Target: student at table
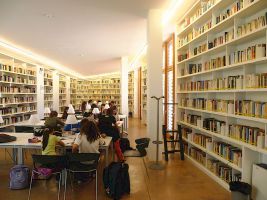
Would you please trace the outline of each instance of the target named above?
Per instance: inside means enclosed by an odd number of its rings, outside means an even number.
[[[42,144],[42,155],[56,155],[56,145],[65,146],[63,142],[56,136],[55,137],[54,132],[52,128],[46,128],[43,135]]]
[[[105,143],[104,142],[101,138],[99,130],[95,122],[86,118],[84,118],[81,122],[81,127],[80,132],[81,133],[77,134],[76,138],[72,147],[72,152],[75,153],[79,152],[80,153],[100,153],[99,150],[99,145],[103,145]]]
[[[82,113],[84,113],[86,109],[86,105],[87,105],[86,101],[83,101],[81,105],[81,109]]]
[[[118,111],[117,106],[113,106],[112,108],[111,106],[112,111],[112,115],[115,117],[116,121],[119,121],[120,119],[118,113]]]
[[[124,161],[125,160],[122,152],[120,146],[120,136],[119,129],[117,126],[115,117],[113,115],[112,109],[110,108],[108,109],[107,110],[107,114],[105,115],[101,115],[99,118],[99,124],[98,124],[101,134],[105,134],[108,136],[112,137],[112,139],[114,143],[115,151],[117,156],[120,161]]]
[[[64,126],[65,125],[64,122],[57,117],[58,115],[59,114],[55,111],[51,111],[50,115],[47,119],[46,117],[45,124],[45,126],[49,128],[51,128],[57,131],[61,131],[61,126]]]
[[[68,112],[69,107],[66,106],[64,109],[61,119],[64,120],[66,120],[68,116],[67,110]]]

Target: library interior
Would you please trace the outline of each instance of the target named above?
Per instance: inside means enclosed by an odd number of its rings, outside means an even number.
[[[80,200],[86,199],[115,200],[267,200],[267,56],[266,52],[267,38],[267,0],[136,0],[132,1],[118,0],[49,0],[45,1],[27,0],[0,0],[0,194],[0,199],[7,200],[37,199]]]

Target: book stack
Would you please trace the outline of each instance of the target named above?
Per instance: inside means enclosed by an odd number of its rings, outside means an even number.
[[[212,49],[213,48],[221,45],[230,41],[234,39],[234,29],[232,29],[232,30],[228,32],[224,32],[224,35],[222,35],[214,39],[213,41],[209,42],[208,43],[208,49]]]
[[[184,148],[184,152],[187,156],[188,154],[188,149],[189,151],[188,147],[188,143],[184,141],[183,142]]]
[[[199,145],[205,148],[206,148],[206,144],[209,143],[213,142],[212,141],[212,138],[201,134],[199,133],[196,133],[192,134],[192,139],[194,143]]]
[[[181,69],[181,75],[183,76],[185,75],[197,73],[202,71],[202,64],[200,63],[198,64],[188,64],[188,66],[185,66],[187,67]]]
[[[226,129],[226,122],[222,121],[212,118],[206,118],[204,119],[203,120],[203,128],[212,132],[217,133],[223,135],[227,132]]]
[[[193,54],[194,52],[194,56],[195,56],[206,51],[207,49],[207,44],[205,43],[195,48],[194,49]]]
[[[235,111],[236,115],[240,115],[252,117],[261,118],[267,118],[267,103],[265,102],[258,102],[250,100],[236,100],[235,103]]]
[[[189,114],[184,113],[186,112],[181,112],[181,117],[182,121],[183,121],[190,124],[197,126],[197,120],[201,120],[201,116]]]
[[[244,7],[244,3],[243,0],[238,0],[228,8],[226,9],[216,17],[216,24],[217,24],[231,16],[235,13],[237,12]]]
[[[237,32],[236,30],[237,37],[241,37],[242,36],[250,33],[265,26],[266,26],[267,15],[267,11],[265,14],[265,15],[260,16],[248,22],[237,27]]]
[[[264,148],[265,132],[265,130],[256,127],[244,126],[245,125],[231,124],[233,125],[229,125],[229,137],[233,138],[252,145],[257,146],[261,148]]]
[[[249,74],[245,76],[245,84],[246,88],[266,88],[267,86],[267,73],[263,73],[259,74]]]
[[[256,59],[262,58],[266,56],[266,44],[256,44],[258,45],[251,46],[245,49],[237,51],[234,52],[229,55],[229,65],[240,63]]]
[[[218,142],[214,141],[213,144],[213,152],[219,155],[229,161],[233,163],[239,167],[242,167],[242,150],[236,147],[234,147],[229,144],[222,142]]]
[[[178,40],[178,47],[181,47],[192,40],[193,40],[193,32],[188,33],[184,38]]]
[[[206,61],[204,65],[204,70],[207,71],[214,69],[215,69],[226,66],[226,56],[221,56],[223,57],[219,57],[209,60],[211,61]]]
[[[212,21],[211,20],[207,22],[202,26],[198,28],[193,30],[193,37],[195,38],[204,33],[212,27]]]
[[[194,147],[192,147],[189,149],[189,153],[190,157],[194,158],[195,160],[203,165],[205,165],[206,157],[206,153],[205,153],[202,151]]]
[[[178,62],[180,62],[184,60],[189,58],[189,51],[187,51],[187,52],[183,54],[179,54],[178,57]]]
[[[188,128],[184,127],[182,127],[182,137],[188,139],[188,135],[191,134],[192,134],[192,130]]]

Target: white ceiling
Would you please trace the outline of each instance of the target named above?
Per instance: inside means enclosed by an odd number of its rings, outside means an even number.
[[[148,10],[154,8],[161,8],[166,9],[172,0],[0,0],[0,38],[8,41],[30,51],[48,58],[74,70],[83,75],[90,75],[118,71],[120,67],[120,57],[127,55],[135,55],[143,47],[146,42],[146,18]]]

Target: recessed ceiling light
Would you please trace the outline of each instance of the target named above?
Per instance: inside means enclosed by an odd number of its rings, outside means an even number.
[[[45,13],[42,15],[50,19],[54,18],[54,15],[51,13]]]
[[[81,58],[82,57],[86,56],[84,54],[80,54]]]

